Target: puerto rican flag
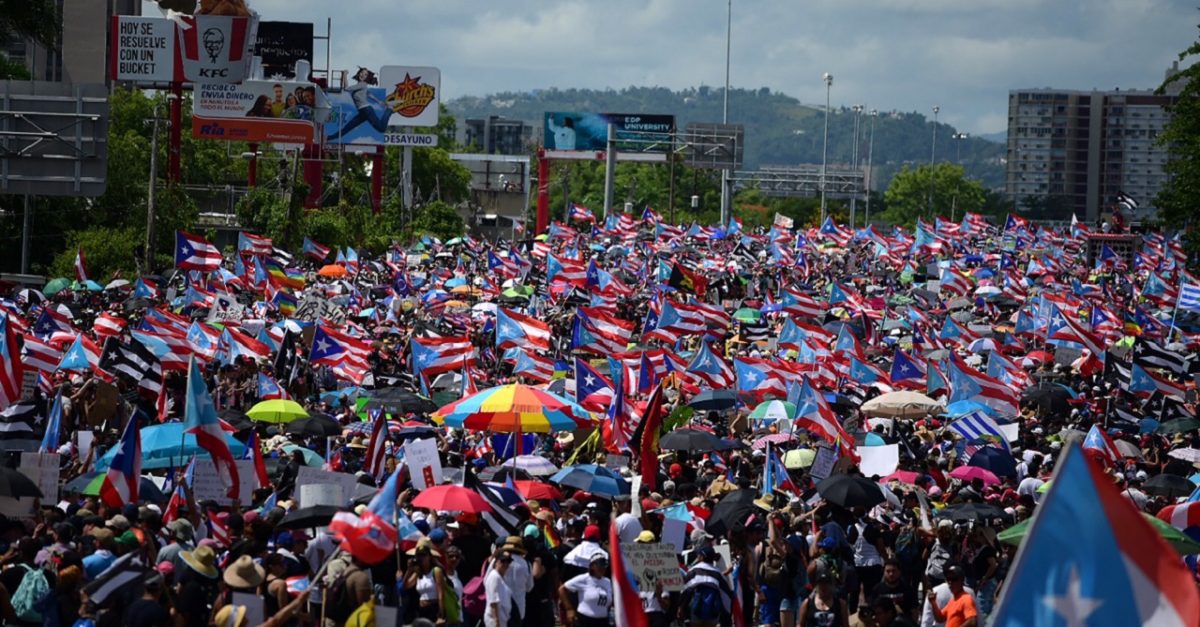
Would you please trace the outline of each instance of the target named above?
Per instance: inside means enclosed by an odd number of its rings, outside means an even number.
[[[82,283],[88,281],[87,271],[84,253],[82,247],[78,247],[74,262],[74,266],[78,282]]]
[[[209,452],[222,482],[229,489],[228,496],[236,500],[239,494],[238,470],[226,439],[226,434],[222,428],[206,384],[194,358],[189,367],[187,384],[184,426],[185,432],[195,435],[198,445]]]
[[[476,365],[475,347],[467,336],[451,336],[439,338],[429,338],[413,337],[410,346],[412,353],[412,365],[414,374],[430,376]]]
[[[712,351],[707,342],[701,342],[700,347],[687,367],[686,371],[687,375],[696,385],[708,387],[714,389],[725,389],[731,387],[736,381],[736,376],[732,368],[722,358]]]
[[[108,507],[119,508],[126,504],[138,502],[142,458],[139,425],[139,412],[135,411],[130,417],[123,432],[110,466],[100,487],[100,498]]]
[[[219,269],[222,259],[219,249],[202,237],[182,231],[176,231],[175,264],[177,268],[205,272],[211,272]]]
[[[364,454],[363,470],[373,477],[378,478],[382,476],[385,471],[385,454],[389,433],[382,410],[372,408],[369,412],[373,424],[365,455]]]
[[[261,400],[286,399],[290,398],[289,394],[279,384],[274,378],[260,371],[257,378],[257,386],[258,398]]]
[[[548,324],[532,316],[519,313],[510,309],[501,307],[497,311],[496,343],[497,349],[506,349],[516,346],[529,347],[544,351],[548,351],[550,347],[551,331]]]
[[[615,624],[624,627],[648,627],[649,623],[640,597],[636,578],[631,570],[626,564],[621,548],[621,543],[616,524],[611,524],[609,528],[613,597],[613,608]]]
[[[1194,528],[1200,527],[1200,501],[1192,501],[1174,505],[1168,505],[1158,512],[1157,517],[1161,520],[1168,523],[1173,527],[1182,531]]]
[[[1082,449],[1092,457],[1109,467],[1116,467],[1122,462],[1122,455],[1109,435],[1097,425],[1093,424],[1082,443]]]
[[[371,565],[377,564],[393,556],[399,539],[399,533],[396,525],[397,517],[396,505],[397,495],[397,481],[404,468],[400,466],[389,478],[380,491],[371,501],[361,517],[349,512],[337,512],[329,526],[329,531],[340,544],[340,548],[364,563]]]
[[[575,362],[576,402],[586,409],[593,411],[603,411],[613,403],[615,391],[615,385],[582,358],[576,357]]]
[[[273,251],[273,241],[269,238],[242,231],[243,232],[239,232],[238,243],[238,252],[246,252],[255,255],[271,255]]]
[[[806,429],[838,446],[841,454],[857,461],[858,457],[854,449],[854,439],[845,432],[837,416],[822,395],[812,385],[806,376],[802,381],[796,406],[797,410],[796,427]]]
[[[93,324],[93,331],[99,340],[111,336],[117,336],[121,334],[128,322],[120,317],[108,312],[102,312],[95,320]]]
[[[24,338],[23,353],[23,360],[24,365],[42,372],[52,373],[56,370],[64,354],[49,344],[27,334]]]
[[[951,392],[949,402],[953,403],[962,400],[971,400],[989,407],[994,414],[1001,417],[1010,417],[1019,415],[1019,396],[1003,382],[980,372],[971,367],[957,355],[951,353],[947,371]]]
[[[570,207],[569,220],[574,221],[580,221],[596,224],[596,219],[591,210],[583,206],[573,202]]]

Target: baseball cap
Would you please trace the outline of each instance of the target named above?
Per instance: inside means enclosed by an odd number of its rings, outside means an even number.
[[[598,541],[600,538],[600,528],[596,525],[589,525],[585,527],[583,534],[583,540]]]

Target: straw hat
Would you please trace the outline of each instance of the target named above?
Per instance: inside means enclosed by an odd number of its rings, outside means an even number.
[[[441,553],[435,548],[431,539],[427,537],[422,537],[417,542],[415,547],[406,551],[406,554],[410,556],[414,556],[418,554],[427,552],[436,557],[441,557]]]
[[[501,549],[505,550],[522,555],[526,555],[526,551],[521,540],[518,536],[508,536],[505,541]]]
[[[753,501],[753,504],[769,513],[775,509],[775,494],[766,494]]]
[[[363,441],[362,436],[355,436],[350,442],[347,446],[353,449],[365,449],[367,448]]]
[[[231,565],[227,568],[223,575],[223,579],[226,584],[235,588],[256,588],[262,584],[265,579],[265,569],[254,562],[252,557],[248,555],[242,555]]]
[[[247,607],[240,605],[225,605],[216,614],[214,621],[215,627],[244,627],[246,613]]]
[[[179,555],[183,562],[199,574],[211,579],[215,579],[218,575],[218,570],[215,565],[216,557],[214,550],[208,546],[200,546],[192,551],[181,551]]]

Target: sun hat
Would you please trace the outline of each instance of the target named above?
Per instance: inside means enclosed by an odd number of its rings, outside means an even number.
[[[208,546],[201,546],[192,551],[181,551],[179,555],[182,561],[193,570],[199,574],[211,579],[215,579],[218,575],[218,570],[215,565],[216,557],[214,550]]]
[[[642,530],[639,534],[635,540],[636,543],[654,543],[656,539],[655,535],[652,531],[646,530]]]
[[[244,605],[227,605],[218,610],[214,619],[214,623],[215,627],[244,627],[244,623],[247,609]]]
[[[503,549],[523,556],[527,553],[522,541],[518,536],[507,536],[502,547]]]
[[[242,555],[229,566],[223,574],[223,581],[228,585],[235,588],[257,588],[265,579],[265,569],[254,562],[252,557],[248,555]]]

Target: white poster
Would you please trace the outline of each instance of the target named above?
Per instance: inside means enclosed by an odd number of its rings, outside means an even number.
[[[231,505],[232,501],[227,495],[228,488],[226,488],[217,472],[215,465],[211,460],[196,460],[194,472],[194,482],[192,489],[195,501],[213,500],[223,506]],[[239,478],[239,502],[243,505],[249,505],[252,501],[253,492],[256,482],[256,474],[252,460],[236,460]]]
[[[333,484],[339,486],[343,499],[338,505],[342,505],[353,493],[357,480],[355,476],[348,473],[332,472],[313,467],[301,466],[298,471],[295,485],[297,486],[296,493],[298,500],[298,505],[302,507],[310,505],[304,499],[304,486],[315,485],[323,486]]]
[[[404,446],[404,456],[410,472],[414,486],[419,490],[442,484],[442,468],[435,439],[425,439],[409,441]]]
[[[895,472],[899,464],[899,444],[894,444],[880,446],[862,446],[856,447],[856,452],[860,458],[859,466],[863,475],[868,478],[876,476],[883,477]]]
[[[298,502],[303,503],[305,508],[317,505],[324,505],[340,507],[348,500],[342,485],[332,484],[309,484],[300,486],[298,490]]]
[[[832,447],[825,446],[819,446],[813,463],[810,469],[810,475],[817,481],[823,480],[830,475],[837,460],[837,454]]]
[[[679,556],[674,547],[663,543],[621,543],[621,550],[630,571],[636,578],[640,590],[651,591],[655,589],[656,584],[661,583],[663,591],[672,592],[683,591],[684,581],[679,564]]]
[[[230,295],[221,293],[215,295],[207,320],[210,323],[216,323],[223,324],[230,321],[239,322],[244,316],[244,307],[239,303]]]
[[[173,81],[174,75],[175,43],[176,27],[174,22],[161,18],[148,18],[129,16],[116,16],[112,33],[111,76],[114,80],[148,83]]]
[[[241,592],[232,592],[232,604],[246,607],[245,619],[243,624],[248,625],[261,625],[265,619],[264,615],[265,611],[263,598],[259,595]]]
[[[88,458],[88,456],[94,445],[95,439],[95,433],[92,431],[85,431],[81,430],[76,432],[76,436],[78,448],[78,455],[79,459],[84,460]]]
[[[676,553],[681,553],[685,545],[686,531],[688,523],[685,521],[669,518],[664,518],[662,530],[662,543],[674,547]]]
[[[60,469],[60,457],[57,453],[49,454],[43,454],[32,452],[22,452],[20,460],[20,466],[17,470],[36,484],[43,494],[42,503],[53,503],[58,501]]]

